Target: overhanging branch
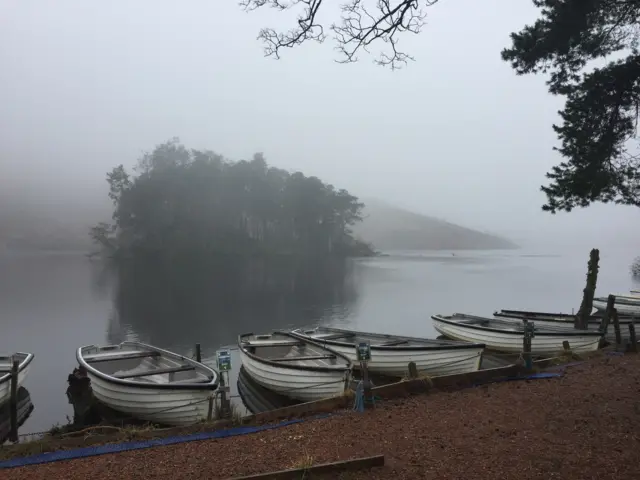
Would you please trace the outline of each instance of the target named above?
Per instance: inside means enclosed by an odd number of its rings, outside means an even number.
[[[351,0],[341,5],[340,21],[330,26],[339,56],[338,62],[343,63],[355,62],[359,51],[363,50],[368,53],[373,43],[380,41],[388,46],[380,53],[376,63],[389,66],[393,69],[398,68],[414,58],[398,48],[398,38],[400,34],[408,32],[418,34],[423,26],[426,15],[426,8],[435,4],[438,0]],[[298,27],[285,32],[279,32],[271,28],[262,29],[257,37],[265,43],[265,55],[280,58],[281,49],[295,47],[309,40],[322,42],[326,39],[325,28],[318,18],[319,9],[328,3],[321,0],[241,0],[240,5],[249,12],[265,6],[285,11],[295,7],[301,8],[301,13],[298,17]]]

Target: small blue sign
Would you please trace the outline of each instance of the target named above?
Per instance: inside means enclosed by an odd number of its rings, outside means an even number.
[[[229,371],[231,370],[231,358],[229,350],[220,350],[216,352],[217,362],[217,367],[220,372]]]
[[[371,361],[371,354],[370,343],[366,342],[360,342],[356,347],[357,361],[361,362]]]

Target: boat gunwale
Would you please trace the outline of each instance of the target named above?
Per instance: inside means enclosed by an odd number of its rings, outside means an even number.
[[[437,314],[431,316],[432,320],[439,321],[449,325],[476,330],[487,331],[491,332],[511,335],[522,336],[524,331],[502,329],[502,328],[485,327],[480,325],[469,324],[457,322],[451,319],[457,315],[462,315],[468,318],[486,319],[490,322],[500,322],[500,320],[488,318],[489,317],[478,317],[469,315],[453,313],[453,315],[445,316]],[[556,331],[549,329],[545,329],[544,326],[542,330],[534,329],[535,337],[543,336],[547,337],[558,336],[569,337],[586,336],[599,337],[603,336],[601,332],[597,331],[587,330],[573,331],[569,330],[565,331]]]
[[[291,337],[295,340],[300,340],[320,348],[325,349],[338,358],[345,360],[345,365],[324,366],[316,365],[294,365],[273,361],[267,358],[261,357],[248,351],[242,340],[243,338],[255,335],[253,332],[238,335],[237,343],[241,352],[256,362],[265,363],[271,366],[292,370],[302,370],[324,372],[335,372],[340,371],[351,372],[353,369],[353,364],[346,355],[340,353],[325,346],[318,342],[304,338],[295,337],[291,332],[278,330],[273,330],[271,334],[283,335]]]
[[[634,306],[640,308],[640,297],[636,298],[630,297],[620,297],[616,296],[614,305],[619,304],[630,306]],[[607,304],[609,298],[605,297],[597,297],[592,300],[596,302]]]
[[[24,359],[19,363],[18,374],[24,371],[31,363],[35,357],[33,353],[23,352],[16,352],[13,354],[7,357],[11,358],[16,355],[25,355]],[[0,376],[0,385],[10,380],[11,376],[11,371]]]
[[[554,313],[521,311],[515,310],[502,310],[500,311],[496,311],[492,314],[499,319],[507,318],[514,319],[530,320],[535,322],[536,320],[570,325],[578,314]],[[637,321],[640,323],[640,315],[636,316],[630,315],[619,315],[618,318],[620,323],[628,324]],[[589,315],[588,320],[589,324],[599,324],[602,322],[603,316],[593,315]]]
[[[167,350],[140,342],[126,341],[119,344],[102,346],[96,345],[88,345],[77,348],[76,357],[78,364],[92,374],[109,383],[135,388],[169,390],[213,390],[217,389],[219,380],[219,373],[214,369],[202,363],[192,359]],[[120,347],[123,345],[131,345],[143,347],[152,351],[157,351],[163,356],[170,358],[179,359],[192,364],[198,369],[203,369],[210,372],[211,378],[208,382],[178,383],[158,383],[142,382],[126,379],[121,379],[105,373],[92,366],[84,359],[83,350],[90,348],[95,348],[100,349],[117,346]],[[117,360],[116,356],[113,360]]]
[[[370,344],[371,351],[377,350],[382,351],[400,351],[404,352],[423,351],[460,350],[479,349],[485,349],[486,345],[482,343],[469,343],[450,340],[445,340],[445,342],[451,342],[451,345],[437,345],[431,346],[427,345],[419,346],[388,345],[390,346]],[[409,341],[427,341],[431,340],[415,337],[356,331],[331,327],[320,327],[320,328],[341,333],[367,336],[367,335],[401,339],[405,339]],[[325,339],[314,339],[301,333],[295,333],[304,330],[300,328],[290,331],[291,335],[301,339],[311,339],[317,343],[353,348],[357,347],[355,342],[344,342],[337,340]],[[438,340],[431,341],[438,342]]]

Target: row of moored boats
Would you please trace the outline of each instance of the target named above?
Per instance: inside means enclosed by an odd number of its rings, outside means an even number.
[[[281,331],[261,335],[247,334],[239,336],[238,345],[244,370],[255,383],[271,391],[297,401],[311,401],[343,394],[351,385],[352,371],[359,368],[356,350],[359,344],[368,344],[371,357],[366,366],[370,373],[394,377],[405,377],[410,362],[414,362],[419,372],[431,376],[453,375],[479,370],[484,350],[516,354],[521,353],[526,322],[534,323],[534,335],[531,341],[531,351],[533,356],[552,356],[564,350],[563,343],[568,340],[573,352],[598,350],[603,334],[600,330],[602,312],[590,316],[587,330],[573,329],[574,315],[569,314],[506,310],[500,310],[491,318],[460,314],[432,316],[433,327],[447,339],[431,339],[363,332],[327,327]],[[210,399],[218,389],[220,375],[215,369],[187,357],[156,347],[136,342],[124,342],[118,345],[80,347],[76,356],[80,367],[90,378],[93,393],[98,400],[116,410],[140,419],[168,425],[188,425],[207,418]],[[18,386],[23,383],[33,360],[31,353],[17,353],[11,356],[0,357],[0,406],[8,400],[10,392],[10,369],[14,358],[19,362]],[[635,313],[640,317],[640,292],[617,297],[616,303],[622,325],[633,322]],[[606,299],[598,299],[593,303],[597,311],[606,308]]]

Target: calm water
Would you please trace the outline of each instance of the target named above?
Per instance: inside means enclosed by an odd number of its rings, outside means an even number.
[[[194,343],[201,342],[205,358],[212,358],[219,347],[233,345],[239,333],[322,323],[364,330],[429,337],[437,336],[430,323],[429,314],[459,312],[487,315],[500,308],[570,311],[579,307],[589,251],[563,252],[484,251],[476,252],[395,254],[390,256],[335,264],[305,265],[254,262],[240,266],[228,261],[163,264],[144,262],[112,272],[80,255],[0,256],[0,351],[30,351],[36,355],[26,386],[36,408],[19,433],[41,432],[73,415],[65,395],[67,375],[75,368],[75,350],[81,345],[112,343],[134,338],[185,354],[192,354]],[[628,267],[637,252],[602,252],[599,280],[600,294],[627,290],[637,286],[629,276]],[[235,379],[231,379],[232,394],[237,394]]]

